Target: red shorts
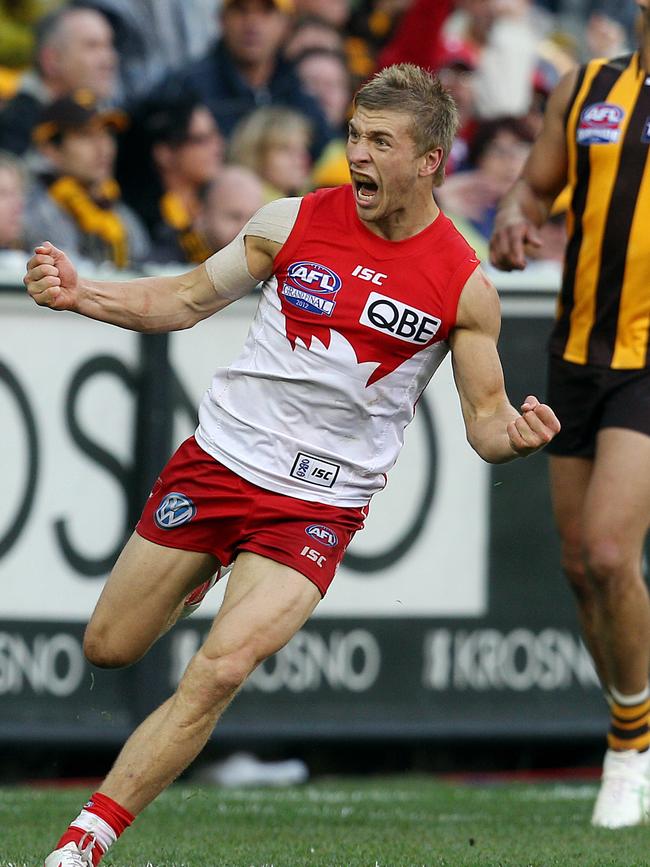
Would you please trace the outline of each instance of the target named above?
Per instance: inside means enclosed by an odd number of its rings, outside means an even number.
[[[139,535],[159,545],[212,554],[224,565],[231,563],[240,551],[250,551],[293,568],[314,582],[323,596],[332,581],[345,552],[356,531],[362,528],[367,514],[367,507],[336,507],[291,497],[263,489],[243,479],[219,463],[199,446],[192,436],[182,444],[167,464],[154,485],[136,529]]]

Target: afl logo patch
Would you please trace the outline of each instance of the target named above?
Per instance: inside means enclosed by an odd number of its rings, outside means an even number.
[[[335,298],[342,285],[341,279],[337,274],[327,267],[315,262],[300,261],[292,264],[288,268],[286,281],[282,287],[282,293],[288,302],[298,308],[320,315],[331,316],[335,306]]]
[[[608,144],[618,142],[621,132],[621,126],[625,113],[621,107],[612,103],[601,102],[589,105],[584,108],[581,114],[576,133],[576,140],[579,145]]]
[[[154,518],[156,525],[163,530],[169,530],[185,524],[192,520],[196,514],[196,507],[192,501],[182,493],[172,492],[165,496],[155,513]]]
[[[329,547],[335,547],[338,543],[338,538],[335,532],[328,528],[322,525],[310,525],[305,531],[307,535],[315,541],[320,543]]]

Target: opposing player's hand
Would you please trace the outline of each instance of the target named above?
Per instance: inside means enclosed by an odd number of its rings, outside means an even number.
[[[560,423],[552,409],[548,405],[540,403],[536,397],[528,396],[521,407],[521,415],[507,425],[507,431],[511,447],[519,456],[525,456],[534,452],[547,445],[560,430]]]
[[[56,310],[75,310],[77,305],[79,294],[79,282],[76,270],[66,255],[49,242],[45,242],[36,248],[34,254],[28,262],[25,276],[23,280],[28,292],[38,305],[49,307]]]
[[[506,223],[499,225],[498,220],[490,242],[490,261],[497,268],[504,271],[523,270],[526,266],[526,248],[539,249],[542,245],[542,240],[537,228],[527,221],[521,221]]]

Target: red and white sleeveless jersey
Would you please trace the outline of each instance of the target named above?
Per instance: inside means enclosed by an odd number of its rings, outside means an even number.
[[[448,350],[447,336],[454,325],[460,292],[478,263],[474,252],[443,213],[418,235],[393,243],[370,233],[357,216],[350,186],[309,193],[302,201],[294,227],[274,263],[274,275],[264,283],[260,302],[241,354],[229,367],[218,370],[199,410],[198,444],[231,470],[260,487],[306,500],[353,507],[364,505],[382,486],[401,449],[405,428],[413,418],[416,402]]]

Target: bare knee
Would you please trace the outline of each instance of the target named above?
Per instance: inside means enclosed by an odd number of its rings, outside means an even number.
[[[582,548],[579,539],[569,538],[563,538],[561,552],[561,564],[570,586],[579,604],[587,603],[592,595],[592,587],[587,572]]]
[[[83,652],[88,662],[99,668],[112,669],[127,667],[141,658],[145,651],[140,652],[128,642],[120,642],[118,637],[110,634],[107,630],[100,629],[91,622],[85,631],[83,645]]]
[[[620,589],[622,582],[631,577],[630,562],[629,554],[621,542],[612,536],[601,535],[597,538],[588,540],[585,544],[584,557],[587,572],[591,582],[599,592],[606,592],[615,587]]]
[[[204,649],[200,649],[190,663],[179,685],[178,694],[187,708],[190,716],[198,716],[230,700],[241,687],[258,662],[255,654],[246,647],[214,657],[207,655]]]

